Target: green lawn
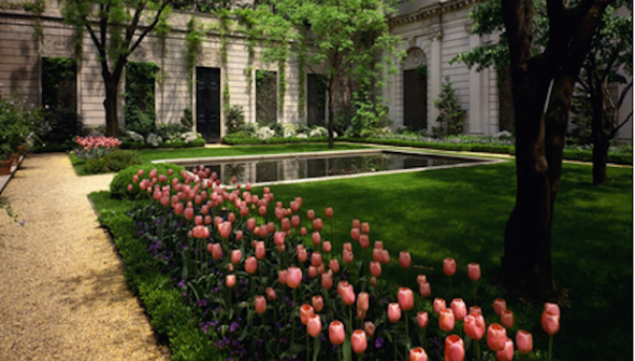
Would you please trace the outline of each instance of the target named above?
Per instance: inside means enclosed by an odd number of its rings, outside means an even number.
[[[471,285],[466,276],[466,265],[470,262],[479,262],[483,270],[483,279],[479,284],[479,303],[484,309],[488,323],[496,320],[492,318],[491,303],[495,297],[505,297],[503,291],[496,286],[503,246],[503,235],[506,222],[515,200],[515,169],[512,161],[501,164],[319,182],[272,186],[276,201],[287,202],[297,196],[303,196],[303,210],[314,208],[321,217],[326,206],[334,207],[334,250],[341,250],[342,242],[348,242],[351,219],[371,222],[371,241],[382,239],[393,260],[384,270],[384,275],[394,284],[403,284],[404,276],[396,261],[399,251],[406,249],[412,252],[413,263],[422,268],[410,274],[409,285],[414,286],[415,273],[425,273],[432,284],[433,295],[449,298],[460,296],[471,302]],[[633,355],[633,238],[633,197],[632,168],[608,168],[608,175],[611,185],[604,187],[591,186],[591,168],[585,165],[565,164],[563,168],[562,186],[556,203],[552,242],[554,273],[557,283],[569,291],[570,304],[562,308],[561,330],[555,337],[554,353],[557,360],[631,360]],[[515,312],[516,326],[533,332],[535,349],[546,350],[547,338],[539,326],[540,311],[509,300],[508,307]],[[444,257],[454,257],[459,265],[453,294],[449,295],[441,265]],[[91,197],[98,208],[107,208],[110,201],[102,197]],[[328,238],[330,224],[326,221],[322,239]],[[253,153],[254,147],[240,147],[243,152]],[[167,159],[180,151],[164,154]],[[364,259],[370,259],[369,251]]]
[[[351,219],[371,222],[371,240],[383,240],[393,259],[401,249],[411,250],[414,264],[426,267],[418,272],[427,274],[432,283],[433,294],[442,295],[447,291],[447,281],[441,270],[443,257],[454,257],[459,265],[455,285],[455,294],[467,299],[472,286],[465,275],[468,262],[480,262],[487,285],[480,284],[480,303],[490,309],[493,299],[505,295],[496,285],[503,248],[503,238],[506,222],[515,202],[515,168],[512,162],[502,164],[322,182],[275,186],[271,187],[277,200],[288,201],[299,195],[303,197],[303,209],[313,208],[321,214],[325,206],[332,206],[335,212],[334,229],[335,249],[341,249],[339,243],[348,242]],[[632,168],[608,168],[611,185],[604,187],[591,186],[591,166],[564,164],[562,186],[556,203],[552,242],[554,272],[557,283],[569,291],[571,305],[563,308],[561,330],[555,337],[554,353],[561,360],[631,360],[633,332],[633,246],[632,207],[633,199]],[[511,302],[508,307],[515,312],[517,326],[534,332],[536,347],[546,350],[547,339],[538,322],[542,311]],[[395,260],[386,271],[398,283],[405,277]]]
[[[259,154],[291,153],[293,152],[308,152],[338,150],[351,150],[369,148],[361,145],[336,143],[334,149],[329,149],[327,143],[308,143],[304,144],[257,145],[253,146],[243,146],[208,148],[197,148],[165,149],[150,149],[136,150],[141,156],[144,163],[148,163],[154,160],[169,159],[211,157],[252,155]],[[71,161],[78,175],[87,175],[84,169],[84,162],[76,157],[74,154],[70,154]]]

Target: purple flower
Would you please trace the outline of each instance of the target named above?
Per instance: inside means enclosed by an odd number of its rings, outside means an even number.
[[[384,344],[384,338],[380,337],[377,337],[376,341],[375,339],[375,347],[378,349],[382,348]]]
[[[232,333],[236,331],[240,328],[240,325],[236,322],[232,322],[230,326],[230,332]]]

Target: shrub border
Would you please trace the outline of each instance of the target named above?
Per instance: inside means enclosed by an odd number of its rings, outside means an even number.
[[[140,304],[148,316],[154,332],[162,338],[167,339],[171,353],[171,357],[173,361],[198,360],[219,360],[223,359],[213,346],[211,340],[191,320],[196,319],[194,311],[184,301],[181,291],[173,287],[173,281],[166,275],[159,271],[157,261],[153,259],[147,251],[145,243],[138,240],[135,236],[135,229],[130,218],[125,214],[133,207],[126,205],[116,209],[111,209],[98,198],[104,196],[110,197],[110,192],[103,191],[92,193],[88,196],[98,215],[98,220],[103,228],[108,232],[124,266],[124,276],[127,284],[132,293],[139,298]],[[118,200],[112,200],[118,202],[123,202]]]
[[[265,141],[263,141],[258,138],[254,137],[250,138],[226,136],[222,139],[222,143],[230,145],[259,145],[274,144],[297,143],[320,143],[328,141],[328,137],[319,137],[303,138],[291,137],[287,138],[279,137],[273,137]]]

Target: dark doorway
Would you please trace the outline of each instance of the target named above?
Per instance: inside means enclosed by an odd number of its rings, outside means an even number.
[[[403,73],[403,87],[404,93],[403,97],[404,101],[404,126],[414,130],[427,129],[427,80],[424,73],[415,69],[410,70],[405,70]]]
[[[307,122],[308,126],[318,125],[321,126],[325,125],[326,90],[325,77],[319,74],[308,74],[307,85],[308,94],[307,99]]]
[[[196,73],[196,95],[197,99],[196,112],[197,121],[196,122],[197,130],[208,143],[216,143],[220,142],[221,129],[220,118],[220,68],[210,68],[198,67]]]
[[[56,145],[72,142],[77,135],[81,135],[83,128],[82,122],[77,113],[77,67],[75,59],[63,58],[42,58],[42,106],[45,108],[44,113],[45,121],[48,126],[45,132],[42,136],[42,140],[45,144]]]
[[[265,126],[277,122],[277,114],[278,110],[277,105],[277,73],[272,71],[256,70],[256,120],[260,125]]]

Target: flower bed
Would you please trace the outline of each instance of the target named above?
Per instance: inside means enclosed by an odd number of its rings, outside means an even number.
[[[215,174],[201,167],[193,175],[182,171],[179,178],[174,172],[143,171],[130,176],[129,193],[151,195],[151,203],[141,203],[130,214],[136,225],[136,236],[143,241],[159,269],[178,287],[189,304],[200,328],[218,350],[230,357],[243,360],[278,359],[303,359],[324,360],[339,357],[351,359],[354,353],[375,359],[424,359],[426,351],[432,360],[445,355],[448,360],[462,360],[466,355],[495,355],[500,360],[512,359],[514,343],[506,337],[506,329],[518,329],[513,324],[513,313],[507,311],[502,300],[496,300],[494,309],[473,307],[468,312],[466,302],[456,297],[449,305],[440,297],[431,302],[432,289],[425,276],[419,274],[415,290],[390,284],[381,277],[382,268],[391,260],[381,241],[370,246],[370,224],[354,221],[350,233],[353,243],[345,243],[341,253],[333,250],[329,236],[333,209],[325,209],[327,225],[311,210],[306,211],[309,228],[302,227],[302,198],[297,198],[286,207],[279,202],[274,206],[275,195],[266,187],[261,194],[252,194],[249,186],[226,189],[219,187]],[[547,305],[543,325],[547,333],[554,334],[559,326],[559,313],[553,305]],[[531,352],[531,336],[519,331],[516,335],[516,347],[523,352]],[[480,271],[478,265],[470,264],[467,277],[474,282],[475,294],[465,298],[475,297]],[[406,284],[411,263],[409,252],[399,254],[399,263],[404,269]],[[448,258],[442,267],[450,280],[456,276],[456,263]],[[479,352],[479,342],[486,330],[485,317],[489,322],[487,342],[491,351]],[[372,255],[373,262],[358,261],[366,251]],[[452,295],[451,285],[448,291],[434,293]]]
[[[265,140],[255,137],[234,137],[230,135],[223,138],[222,142],[226,144],[233,145],[240,145],[263,144],[274,144],[297,143],[319,143],[328,141],[328,137],[308,137],[304,138],[292,137],[272,137]]]

